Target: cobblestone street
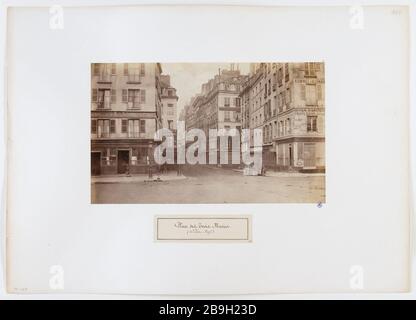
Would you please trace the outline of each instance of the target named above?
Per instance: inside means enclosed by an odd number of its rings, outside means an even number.
[[[125,182],[93,183],[91,192],[92,203],[300,203],[314,203],[325,202],[325,175],[308,175],[302,176],[298,174],[277,176],[243,176],[242,173],[227,169],[205,166],[189,166],[184,169],[184,179],[172,180],[157,182],[147,182],[134,179],[130,182]]]

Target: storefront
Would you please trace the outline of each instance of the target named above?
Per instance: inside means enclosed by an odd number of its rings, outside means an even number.
[[[148,166],[148,159],[151,166],[155,166],[153,158],[155,142],[149,139],[131,140],[102,140],[94,141],[91,146],[91,174],[94,175],[119,174],[125,174],[146,173]]]

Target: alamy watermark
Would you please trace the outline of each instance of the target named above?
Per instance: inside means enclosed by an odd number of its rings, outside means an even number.
[[[190,129],[187,133],[185,130],[185,125],[184,121],[178,121],[177,128],[176,147],[174,133],[170,130],[165,128],[157,130],[154,136],[154,141],[163,141],[154,149],[154,159],[156,163],[160,165],[167,164],[175,164],[175,146],[176,148],[176,164],[210,164],[228,164],[230,155],[232,164],[240,164],[241,162],[256,169],[260,170],[262,166],[262,148],[263,138],[261,129],[253,129],[253,146],[251,146],[251,134],[250,129],[241,129],[241,135],[238,129],[208,129],[208,139],[204,130],[198,129]]]

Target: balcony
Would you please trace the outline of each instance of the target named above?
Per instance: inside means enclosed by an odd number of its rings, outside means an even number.
[[[128,109],[140,109],[142,105],[140,102],[133,101],[129,101],[128,104]]]
[[[138,74],[128,74],[127,77],[127,83],[130,84],[140,84],[141,82],[141,76]]]
[[[111,107],[111,103],[110,99],[103,99],[105,100],[98,101],[97,104],[97,109],[110,109]]]
[[[97,83],[106,84],[111,84],[112,82],[112,75],[110,74],[101,74],[98,76]]]

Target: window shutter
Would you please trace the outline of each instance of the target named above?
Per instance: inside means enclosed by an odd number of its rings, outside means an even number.
[[[146,132],[145,127],[145,120],[140,120],[140,131],[141,133],[145,133]]]
[[[127,76],[128,74],[128,64],[126,63],[124,63],[124,75]]]
[[[122,101],[123,103],[127,103],[128,101],[128,91],[127,89],[123,89],[122,92]]]
[[[98,90],[96,89],[92,89],[92,102],[97,102],[98,92]]]
[[[115,125],[116,127],[115,120],[113,119],[111,120],[110,121],[110,133],[115,133],[116,131]]]
[[[92,121],[91,119],[91,132],[92,134],[96,134],[97,132],[97,120],[93,119]]]
[[[113,89],[111,91],[111,103],[116,103],[116,91],[117,90]]]
[[[93,64],[93,72],[94,76],[98,76],[99,74],[99,65],[100,64],[97,63]]]
[[[145,103],[146,101],[146,91],[144,90],[140,90],[140,99],[141,103]]]
[[[126,119],[122,119],[122,133],[127,133],[127,127],[128,123]]]

